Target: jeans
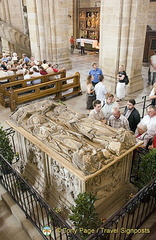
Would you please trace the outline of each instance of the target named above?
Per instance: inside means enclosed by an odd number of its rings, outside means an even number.
[[[84,50],[84,46],[81,46],[81,53],[82,55],[85,54]]]
[[[71,54],[75,53],[74,52],[74,47],[75,47],[72,43],[71,46]]]

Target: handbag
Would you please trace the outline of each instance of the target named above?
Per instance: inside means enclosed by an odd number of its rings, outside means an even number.
[[[124,80],[125,80],[125,85],[128,85],[129,83],[129,79],[126,73]]]

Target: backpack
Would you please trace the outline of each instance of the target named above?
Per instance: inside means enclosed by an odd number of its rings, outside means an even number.
[[[128,85],[129,83],[129,79],[126,73],[124,80],[125,80],[125,85]]]

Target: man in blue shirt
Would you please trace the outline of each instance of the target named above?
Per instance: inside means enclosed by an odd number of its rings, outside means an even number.
[[[92,82],[93,86],[95,86],[99,81],[99,76],[102,75],[103,75],[103,73],[101,69],[97,67],[97,63],[93,63],[92,65],[92,69],[90,69],[89,74],[89,75],[93,75],[94,77],[94,78]]]
[[[31,61],[30,60],[25,53],[22,54],[23,62],[23,63],[27,64]]]

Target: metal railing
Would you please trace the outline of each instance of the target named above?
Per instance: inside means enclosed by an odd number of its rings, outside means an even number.
[[[4,187],[11,197],[23,211],[25,214],[26,218],[28,218],[39,232],[42,235],[43,239],[50,240],[60,240],[64,239],[80,240],[81,238],[77,235],[72,232],[71,228],[60,215],[56,213],[56,211],[52,209],[36,191],[32,186],[27,183],[25,179],[23,179],[19,173],[6,161],[2,155],[0,155],[1,174],[0,179],[0,184]]]
[[[89,236],[86,240],[102,240],[100,239],[107,240],[130,240],[133,234],[140,233],[145,233],[143,234],[149,233],[150,229],[141,229],[140,227],[147,219],[150,215],[156,208],[156,179],[155,179],[143,188],[130,200],[127,203],[124,207],[117,212],[98,228],[95,233]]]

